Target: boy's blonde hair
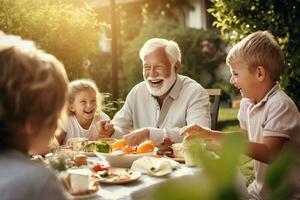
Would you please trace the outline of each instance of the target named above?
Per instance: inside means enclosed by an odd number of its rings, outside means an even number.
[[[65,104],[68,86],[68,79],[64,67],[55,57],[37,49],[32,41],[23,40],[19,37],[10,35],[6,35],[0,31],[0,146],[3,148],[10,148],[21,142],[25,135],[22,129],[29,118],[34,122],[33,130],[37,132],[43,127],[51,127],[55,125]]]
[[[96,98],[97,108],[96,113],[100,114],[102,107],[102,97],[95,82],[89,79],[78,79],[80,80],[75,80],[70,82],[69,86],[69,90],[68,99],[69,106],[73,104],[74,102],[75,97],[79,92],[89,90],[93,90],[96,94]],[[69,114],[72,115],[74,114],[69,108]]]
[[[273,35],[267,31],[258,31],[249,35],[235,45],[233,47],[229,52],[226,59],[226,64],[230,65],[238,59],[245,62],[248,66],[248,67],[251,72],[255,70],[259,66],[264,67],[269,73],[272,81],[277,81],[283,68],[284,64],[284,56],[282,51],[278,44],[275,40]]]

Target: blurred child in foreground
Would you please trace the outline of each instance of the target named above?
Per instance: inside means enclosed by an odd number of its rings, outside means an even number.
[[[37,154],[47,151],[49,141],[57,127],[57,121],[65,104],[68,81],[64,67],[56,58],[36,48],[33,42],[24,40],[18,37],[7,35],[0,33],[0,178],[0,192],[2,200],[23,199],[52,199],[61,200],[66,198],[56,177],[50,170],[40,164],[30,160],[29,154]]]

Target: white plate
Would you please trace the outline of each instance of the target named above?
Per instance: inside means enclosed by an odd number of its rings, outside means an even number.
[[[82,195],[72,195],[68,193],[69,200],[70,199],[75,199],[73,200],[82,199],[87,199],[92,198],[98,196],[98,194],[99,188],[98,190],[90,194]]]
[[[117,184],[123,184],[131,182],[136,180],[140,178],[141,177],[141,173],[138,171],[133,170],[126,168],[111,168],[107,170],[110,175],[107,177],[101,177],[100,175],[98,176],[99,180],[100,183]],[[116,174],[120,174],[121,177],[123,173],[128,173],[129,178],[123,179],[117,179],[120,178],[116,175],[111,175],[111,173]]]
[[[153,152],[137,154],[126,154],[116,155],[112,153],[103,153],[94,151],[95,154],[99,157],[107,161],[111,167],[128,168],[130,168],[133,162],[134,161],[144,156],[149,156],[153,155]]]

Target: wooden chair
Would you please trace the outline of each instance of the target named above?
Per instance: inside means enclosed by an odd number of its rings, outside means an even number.
[[[221,89],[207,89],[208,93],[210,97],[211,105],[211,129],[215,130],[217,129],[218,115],[220,103],[221,92],[222,93]]]

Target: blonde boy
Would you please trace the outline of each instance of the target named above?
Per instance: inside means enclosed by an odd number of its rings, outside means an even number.
[[[295,150],[296,159],[291,178],[291,183],[293,187],[293,198],[300,198],[300,175],[299,171],[300,167],[300,116],[297,108],[293,101],[281,90],[277,82],[284,65],[284,58],[283,53],[277,43],[274,39],[272,34],[266,31],[259,31],[251,34],[235,45],[230,51],[227,57],[227,63],[230,67],[231,75],[230,83],[240,90],[243,97],[238,115],[239,122],[242,129],[246,134],[248,141],[248,150],[247,155],[254,159],[254,167],[255,179],[253,183],[249,185],[248,190],[251,199],[262,199],[263,193],[265,172],[270,162],[272,162],[284,147],[288,146]],[[193,134],[197,134],[201,137],[216,140],[221,140],[223,134],[219,132],[208,130],[198,126],[193,125],[183,129],[181,133]]]
[[[2,200],[17,199],[54,199],[61,200],[66,198],[55,175],[43,166],[30,160],[28,154],[38,154],[47,150],[50,138],[52,137],[57,126],[57,120],[65,103],[67,90],[68,81],[64,67],[56,58],[37,49],[32,41],[27,41],[15,36],[9,36],[0,32],[0,178],[0,192]]]

